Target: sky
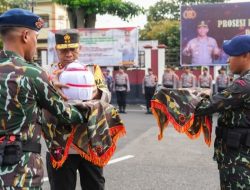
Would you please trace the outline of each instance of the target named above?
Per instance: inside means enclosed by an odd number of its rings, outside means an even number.
[[[147,20],[146,15],[139,15],[131,19],[127,22],[122,20],[117,16],[105,15],[97,15],[96,28],[106,28],[125,27],[139,27],[141,30],[147,22]],[[147,9],[154,4],[160,0],[127,0],[134,3]],[[250,0],[248,0],[230,0],[230,2],[246,2]]]

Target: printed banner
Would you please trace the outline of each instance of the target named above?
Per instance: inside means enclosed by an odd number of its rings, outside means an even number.
[[[246,34],[250,34],[250,2],[245,3],[231,3],[209,4],[205,4],[189,6],[182,6],[181,9],[181,50],[181,65],[186,66],[193,66],[216,65],[222,65],[226,64],[228,57],[222,50],[223,41],[228,40],[237,35]]]
[[[80,45],[81,47],[80,52],[79,61],[90,65],[96,64],[100,66],[115,66],[134,65],[138,65],[138,29],[135,27],[128,27],[126,28],[115,28],[93,29],[79,29],[80,37]],[[50,31],[48,38],[48,64],[50,65],[58,61],[55,49],[55,38],[54,33],[57,31]]]

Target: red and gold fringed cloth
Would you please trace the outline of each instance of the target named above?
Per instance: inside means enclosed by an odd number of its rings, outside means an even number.
[[[212,124],[212,120],[210,116],[194,116],[195,109],[198,104],[202,99],[201,94],[209,94],[211,90],[197,89],[173,89],[161,88],[154,96],[151,102],[151,106],[153,114],[157,121],[160,131],[158,138],[160,141],[163,137],[163,132],[169,123],[170,122],[178,132],[186,134],[190,139],[194,139],[200,136],[200,133],[203,132],[205,142],[209,147],[211,142]]]
[[[50,153],[51,157],[52,164],[54,168],[58,168],[62,166],[66,159],[69,153],[69,149],[73,150],[87,160],[98,166],[102,167],[106,165],[111,158],[116,148],[116,144],[118,139],[126,133],[125,128],[122,121],[119,116],[116,109],[111,105],[103,101],[97,100],[92,100],[90,101],[77,103],[76,107],[84,113],[86,113],[86,108],[88,111],[88,121],[84,124],[80,124],[73,126],[60,126],[58,123],[57,118],[52,116],[49,112],[43,111],[44,124],[48,126],[43,127],[43,135],[47,146]]]
[[[100,167],[105,166],[111,158],[115,151],[117,140],[126,134],[126,131],[123,123],[116,109],[109,103],[111,96],[109,91],[106,85],[104,77],[100,68],[98,65],[94,65],[94,76],[97,89],[97,93],[94,100],[90,100],[86,102],[76,101],[70,103],[75,105],[84,117],[84,118],[88,118],[86,123],[82,124],[67,126],[61,126],[56,117],[54,117],[48,112],[44,110],[43,113],[43,125],[47,125],[42,128],[45,141],[51,156],[51,161],[54,168],[58,168],[61,167],[67,158],[70,150],[72,150],[83,157],[83,158]]]

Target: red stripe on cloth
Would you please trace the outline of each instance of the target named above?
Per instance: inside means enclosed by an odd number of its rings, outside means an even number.
[[[80,68],[82,69],[78,68],[68,68],[64,70],[67,71],[89,71],[85,68]]]
[[[88,87],[93,87],[96,85],[92,84],[94,85],[88,84],[78,84],[66,83],[66,85],[74,87],[83,87],[81,88]]]

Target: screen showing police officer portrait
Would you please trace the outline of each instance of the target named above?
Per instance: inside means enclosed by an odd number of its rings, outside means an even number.
[[[181,66],[199,66],[226,65],[229,56],[223,52],[222,46],[225,41],[230,39],[235,36],[245,34],[250,34],[250,1],[245,3],[228,3],[208,4],[204,4],[188,6],[181,6],[181,45],[180,49],[181,59]]]

